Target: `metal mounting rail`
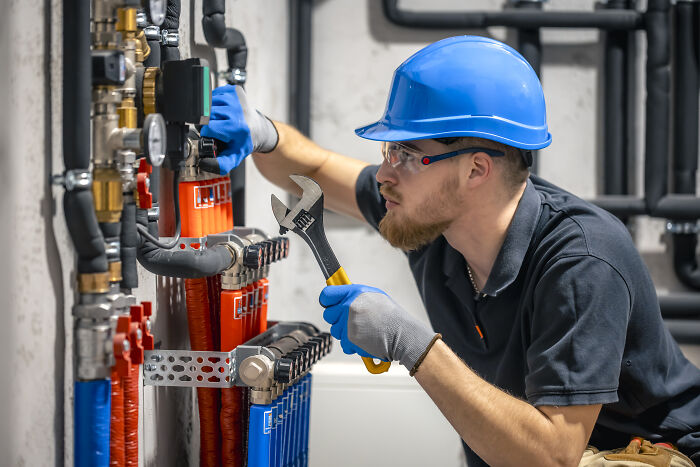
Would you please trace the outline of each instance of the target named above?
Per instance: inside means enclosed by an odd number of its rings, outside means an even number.
[[[313,325],[301,322],[286,322],[273,324],[266,332],[259,335],[229,352],[211,351],[173,350],[157,350],[145,351],[143,369],[143,380],[145,385],[160,386],[227,388],[235,386],[247,386],[240,378],[238,370],[239,363],[251,356],[264,355],[272,360],[276,359],[273,352],[264,347],[290,332],[300,330],[312,335],[319,332]]]

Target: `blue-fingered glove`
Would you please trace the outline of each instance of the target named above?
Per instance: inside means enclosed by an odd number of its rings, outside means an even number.
[[[204,158],[200,160],[199,167],[204,171],[225,175],[240,164],[245,157],[254,152],[270,152],[276,147],[278,140],[278,133],[272,122],[260,112],[252,108],[248,103],[246,94],[241,86],[226,85],[215,89],[212,93],[212,104],[209,124],[202,126],[200,136],[214,138],[226,144],[225,148],[218,153],[216,158]]]
[[[331,326],[331,335],[340,341],[343,351],[347,354],[357,353],[364,357],[378,358],[384,361],[398,361],[408,369],[415,371],[415,367],[435,340],[436,333],[406,312],[382,290],[364,285],[354,284],[324,287],[319,299],[321,305],[325,307],[324,318]]]

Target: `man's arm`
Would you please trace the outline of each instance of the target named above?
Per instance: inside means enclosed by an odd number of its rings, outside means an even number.
[[[260,171],[268,180],[290,192],[300,195],[299,187],[287,177],[291,174],[304,175],[313,178],[322,187],[326,207],[340,213],[348,215],[364,221],[364,217],[361,213],[356,202],[355,187],[358,176],[367,163],[323,149],[307,138],[291,126],[278,122],[273,122],[279,135],[279,140],[275,149],[271,153],[257,154],[253,155],[254,162]]]
[[[462,438],[489,465],[536,465],[577,466],[584,451],[601,408],[601,404],[562,407],[548,406],[535,407],[504,392],[483,380],[460,360],[442,341],[438,340],[428,353],[415,374],[416,379]]]

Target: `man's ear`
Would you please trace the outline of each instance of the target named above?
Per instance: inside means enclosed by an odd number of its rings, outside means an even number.
[[[490,176],[493,171],[494,167],[493,159],[487,154],[482,152],[472,153],[471,158],[466,158],[468,163],[467,166],[467,182],[469,186],[473,188],[478,186],[485,182]]]

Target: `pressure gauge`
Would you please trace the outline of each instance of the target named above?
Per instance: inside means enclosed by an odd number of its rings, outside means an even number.
[[[156,26],[160,26],[163,22],[165,18],[166,12],[166,0],[146,0],[145,7],[150,23]]]
[[[166,153],[166,126],[165,121],[161,114],[153,113],[146,116],[144,120],[142,136],[142,145],[144,149],[144,153],[152,166],[157,167],[162,164]]]

